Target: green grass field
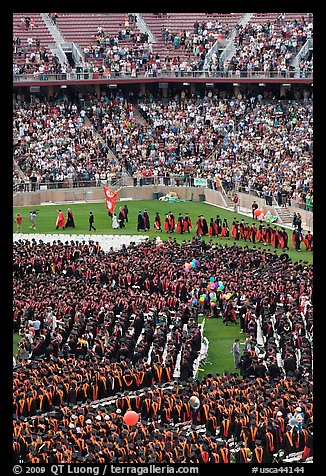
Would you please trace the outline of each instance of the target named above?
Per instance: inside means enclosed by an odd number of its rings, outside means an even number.
[[[117,202],[116,214],[120,206],[127,204],[129,209],[128,220],[125,228],[116,230],[111,228],[111,220],[108,216],[104,202],[98,203],[86,203],[38,206],[39,214],[37,218],[37,233],[59,233],[64,241],[66,235],[73,233],[86,235],[91,234],[95,238],[97,234],[125,234],[129,235],[146,234],[152,239],[158,236],[165,240],[170,236],[176,237],[178,242],[191,239],[196,233],[195,223],[199,214],[203,214],[209,224],[211,216],[215,219],[218,213],[222,219],[226,217],[230,226],[235,215],[239,220],[246,216],[200,202],[175,202],[169,203],[157,200],[148,201],[122,201]],[[236,337],[243,341],[239,326],[224,326],[221,319],[206,319],[205,326],[205,335],[209,341],[209,349],[208,362],[199,374],[221,372],[225,370],[234,371],[233,356],[230,351],[233,342]],[[180,211],[183,215],[188,212],[193,224],[193,228],[190,234],[181,235],[177,233],[171,234],[164,232],[156,232],[152,229],[148,232],[137,232],[137,217],[139,210],[143,211],[145,207],[148,211],[152,228],[156,212],[159,212],[163,226],[165,214],[171,211],[177,216]],[[61,209],[65,215],[68,207],[73,211],[76,225],[76,229],[56,230],[55,226],[57,214],[57,209]],[[34,208],[28,207],[13,207],[13,232],[16,232],[15,216],[19,212],[23,218],[23,232],[26,236],[35,234],[34,230],[29,230],[29,212]],[[289,229],[289,249],[288,254],[294,263],[300,260],[312,263],[313,253],[302,250],[299,254],[294,248],[290,238],[291,231]],[[88,218],[90,210],[94,213],[96,231],[89,232]],[[212,237],[215,243],[225,243],[230,245],[234,243],[233,237],[229,238]],[[238,241],[239,246],[253,246],[250,242]],[[14,355],[19,339],[15,334],[14,339]],[[259,248],[267,250],[269,246],[255,245]],[[245,217],[249,224],[253,223],[251,217]],[[276,254],[281,254],[282,250],[278,249]],[[206,236],[204,241],[208,241],[210,237]]]
[[[163,240],[170,236],[176,237],[177,241],[181,242],[185,239],[191,239],[196,233],[195,223],[198,215],[203,214],[208,222],[218,214],[222,219],[227,218],[230,228],[235,215],[239,221],[245,216],[249,225],[253,222],[252,218],[245,215],[239,214],[201,202],[165,202],[158,200],[117,201],[116,211],[117,215],[119,207],[127,203],[129,211],[128,221],[125,228],[114,230],[111,225],[111,220],[107,213],[104,202],[98,203],[84,203],[37,206],[38,213],[36,225],[38,233],[59,233],[63,237],[71,233],[96,235],[101,234],[134,235],[139,234],[148,235],[150,239],[160,236]],[[138,212],[147,208],[153,228],[155,213],[159,212],[163,226],[165,214],[172,211],[177,218],[179,212],[183,214],[189,213],[193,226],[191,233],[183,235],[176,233],[169,235],[165,232],[155,232],[152,227],[149,232],[137,232],[137,220]],[[57,215],[57,210],[61,209],[65,215],[69,206],[74,214],[76,227],[75,229],[70,228],[66,230],[56,230],[55,226]],[[16,232],[15,216],[19,212],[23,218],[23,233],[34,234],[33,230],[29,229],[29,212],[36,208],[26,207],[13,207],[13,232]],[[289,249],[288,254],[293,262],[301,260],[312,263],[313,254],[304,250],[304,244],[301,245],[302,250],[299,254],[294,248],[290,238],[291,230],[289,230]],[[233,244],[234,240],[232,236],[228,238],[212,237],[215,243]],[[94,225],[97,231],[89,232],[88,219],[91,210],[95,217]],[[253,246],[251,242],[237,241],[238,246]],[[256,248],[267,249],[270,247],[257,244]],[[281,254],[283,250],[277,249],[277,254]],[[204,241],[208,241],[210,237],[206,236]]]
[[[20,342],[21,337],[20,335],[14,333],[13,336],[13,355],[15,356],[17,355],[19,340]]]
[[[208,373],[212,373],[213,375],[217,372],[222,373],[226,370],[237,372],[234,368],[233,354],[230,353],[231,348],[235,338],[239,338],[241,353],[243,348],[240,343],[245,341],[244,336],[240,331],[240,327],[239,323],[226,326],[223,323],[222,318],[212,319],[205,318],[204,335],[209,341],[208,356],[206,365],[198,367],[201,369],[198,373],[199,377]],[[199,322],[202,322],[203,317],[199,317]]]

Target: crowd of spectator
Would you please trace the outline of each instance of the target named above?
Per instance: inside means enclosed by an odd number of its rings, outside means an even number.
[[[128,99],[115,104],[103,99],[100,111],[94,107],[90,115],[92,122],[130,174],[141,173],[146,176],[163,177],[167,175],[181,175],[181,183],[186,183],[189,176],[204,177],[213,181],[214,187],[221,183],[228,190],[236,188],[248,192],[257,191],[262,197],[271,196],[277,197],[277,193],[285,191],[289,201],[293,200],[298,204],[304,204],[313,197],[312,130],[312,105],[294,101],[286,102],[278,101],[264,102],[261,95],[246,98],[241,95],[228,101],[222,99],[210,92],[205,92],[204,97],[190,98],[181,93],[180,97],[166,101],[140,100],[137,105],[147,123],[140,123],[132,112],[133,106]]]
[[[65,79],[65,73],[72,70],[68,62],[62,64],[56,54],[52,54],[48,47],[41,45],[41,41],[40,38],[33,39],[32,33],[26,40],[26,44],[21,40],[19,36],[14,35],[13,40],[13,72],[14,76],[26,74],[33,74],[34,79],[47,80],[49,74],[64,75],[62,79]]]
[[[267,76],[279,75],[287,76],[295,69],[299,69],[301,76],[313,73],[313,65],[312,56],[302,57],[296,66],[292,66],[292,61],[306,41],[313,36],[313,22],[311,14],[292,20],[280,16],[274,21],[263,22],[259,21],[236,25],[234,31],[230,31],[227,23],[222,23],[217,19],[214,25],[212,20],[194,22],[193,29],[172,27],[163,25],[161,32],[161,40],[167,46],[164,54],[155,53],[154,45],[147,32],[140,31],[137,25],[137,17],[129,13],[116,34],[106,33],[100,24],[94,35],[94,42],[82,47],[83,59],[72,69],[68,62],[62,65],[56,56],[52,57],[46,44],[44,47],[37,46],[38,39],[33,42],[31,22],[28,27],[31,31],[30,39],[35,46],[20,44],[18,35],[14,35],[14,75],[32,73],[41,80],[46,80],[49,73],[64,75],[73,71],[84,78],[108,78],[123,75],[134,77],[142,75],[155,77],[162,74],[173,74],[177,76],[191,76],[203,71],[225,76],[236,73],[240,76],[250,77],[257,72],[262,72]],[[207,58],[207,54],[215,43],[228,40],[235,31],[234,40],[235,51],[230,59],[222,61],[218,49]],[[26,29],[26,19],[22,19],[22,23]],[[23,58],[23,61],[15,61],[15,58]],[[277,25],[281,25],[280,31]]]
[[[241,76],[250,76],[257,72],[263,72],[267,75],[287,75],[293,68],[290,63],[308,38],[312,38],[313,31],[311,18],[303,16],[297,20],[285,21],[279,34],[274,27],[279,21],[263,23],[251,23],[244,25],[236,25],[234,43],[236,48],[232,58],[222,62],[215,50],[205,64],[207,54],[216,41],[222,42],[230,36],[228,27],[217,20],[214,26],[211,20],[200,22],[196,21],[193,26],[193,31],[182,29],[176,32],[171,28],[163,26],[161,31],[162,39],[167,47],[167,53],[164,59],[160,55],[151,54],[152,46],[148,41],[148,35],[144,39],[142,48],[150,52],[149,56],[142,51],[143,57],[133,68],[132,56],[136,52],[122,49],[119,54],[117,43],[118,39],[129,39],[130,35],[127,30],[127,36],[120,31],[118,36],[114,39],[116,43],[115,50],[107,50],[105,64],[99,70],[100,74],[108,75],[112,72],[116,73],[130,74],[135,77],[142,71],[147,75],[154,75],[173,72],[176,76],[193,75],[195,71],[207,71],[221,75],[227,75],[236,72]],[[298,66],[302,74],[313,72],[312,58],[301,59]],[[102,44],[102,51],[94,55],[104,55],[104,48]],[[110,72],[105,68],[110,63]],[[176,51],[180,52],[180,56],[175,56]],[[141,34],[136,36],[141,42]],[[145,56],[145,62],[141,61]]]
[[[115,163],[108,164],[107,159],[108,149],[95,134],[94,128],[84,123],[85,111],[79,110],[76,104],[67,100],[52,104],[36,100],[28,104],[16,104],[13,119],[14,159],[27,178],[35,177],[38,183],[48,182],[61,183],[68,180],[75,186],[81,181],[96,181],[95,172],[103,169],[110,174],[114,174]]]
[[[191,32],[188,28],[173,33],[170,28],[163,26],[161,33],[167,49],[165,58],[157,54],[153,54],[153,48],[148,39],[148,35],[121,30],[114,39],[101,32],[95,47],[86,47],[85,56],[86,61],[90,57],[106,57],[100,67],[95,66],[97,74],[109,77],[113,74],[127,74],[135,77],[141,73],[154,76],[164,73],[172,73],[183,76],[192,75],[197,71],[205,71],[219,75],[228,75],[236,72],[240,76],[251,76],[257,72],[264,72],[267,76],[280,75],[286,76],[295,68],[290,64],[307,39],[313,36],[312,20],[303,16],[299,19],[285,22],[279,34],[275,29],[277,22],[257,23],[236,26],[236,34],[234,38],[235,52],[229,60],[222,61],[218,52],[214,51],[205,63],[207,54],[216,41],[225,41],[230,35],[228,27],[217,20],[214,26],[211,20],[200,22],[196,21]],[[312,57],[299,59],[298,67],[302,75],[313,73],[313,64]],[[132,39],[137,47],[119,47],[119,40]],[[179,56],[175,56],[175,52],[179,52]],[[91,68],[86,65],[87,71]],[[112,46],[105,49],[108,44]]]
[[[308,38],[312,38],[313,32],[313,25],[312,20],[308,20],[303,15],[300,19],[292,21],[287,21],[282,25],[280,35],[275,28],[275,24],[271,22],[263,23],[250,23],[243,25],[238,25],[234,39],[235,51],[231,58],[223,63],[223,69],[225,73],[238,71],[240,76],[250,77],[256,72],[263,72],[268,76],[273,74],[287,76],[289,71],[294,70],[291,66],[291,62],[305,43]],[[301,70],[306,69],[304,61],[299,66]],[[309,71],[312,72],[312,65],[309,60]]]
[[[289,101],[274,100],[265,102],[262,95],[255,95],[233,97],[228,100],[222,99],[211,91],[206,92],[201,96],[187,96],[183,91],[179,96],[167,100],[148,98],[127,98],[122,94],[94,96],[88,107],[63,101],[53,104],[40,102],[16,107],[14,114],[14,159],[28,176],[36,175],[39,181],[60,181],[71,179],[95,180],[97,184],[116,173],[158,178],[180,176],[180,184],[190,184],[189,177],[203,177],[209,179],[216,189],[222,184],[226,191],[235,189],[249,193],[256,192],[263,198],[273,196],[279,202],[278,196],[285,194],[290,205],[292,200],[298,205],[313,205],[313,157],[312,103],[293,100]],[[135,112],[135,106],[140,111],[143,121]],[[85,115],[91,122],[85,124]],[[113,152],[108,160],[109,151]]]
[[[217,245],[194,238],[179,245],[172,239],[158,246],[156,240],[105,253],[97,242],[60,242],[48,243],[25,240],[13,242],[14,328],[22,337],[14,370],[13,389],[14,421],[14,462],[107,462],[188,462],[231,462],[230,437],[236,445],[233,455],[236,462],[242,462],[241,447],[248,448],[246,463],[252,458],[258,445],[263,462],[271,463],[275,452],[282,447],[287,454],[304,450],[312,429],[313,417],[312,388],[312,266],[302,261],[294,263],[285,256],[278,257],[268,250],[250,249],[246,247]],[[194,373],[194,361],[198,357],[202,341],[197,318],[198,309],[209,314],[209,304],[200,302],[199,298],[206,290],[212,275],[224,284],[224,291],[215,290],[220,318],[232,304],[239,312],[237,320],[247,337],[239,374],[208,375],[197,381]],[[141,418],[134,428],[127,427],[122,417],[129,408],[137,411]],[[194,410],[188,401],[193,394],[200,398],[200,407]],[[183,263],[198,259],[198,265],[187,274]],[[167,438],[171,444],[162,452],[160,443]],[[226,300],[223,293],[231,293],[231,299]],[[173,377],[178,364],[179,378]],[[99,407],[91,406],[101,400]]]

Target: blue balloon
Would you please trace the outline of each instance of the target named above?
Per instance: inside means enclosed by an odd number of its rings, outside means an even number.
[[[215,280],[215,279],[212,275],[210,278],[210,282],[214,282]]]

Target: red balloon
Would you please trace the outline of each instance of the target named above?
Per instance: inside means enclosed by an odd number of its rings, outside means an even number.
[[[260,209],[256,209],[254,212],[255,217],[256,216],[259,216],[261,214],[261,210]]]
[[[135,425],[138,421],[139,420],[139,416],[135,411],[131,411],[131,410],[126,412],[123,418],[124,422],[128,425],[131,426]]]
[[[201,454],[203,462],[206,463],[208,462],[209,457],[209,453],[207,451],[203,451]]]

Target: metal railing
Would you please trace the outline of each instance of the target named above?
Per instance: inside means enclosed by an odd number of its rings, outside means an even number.
[[[170,175],[166,176],[162,175],[141,176],[125,174],[113,176],[103,180],[101,178],[88,180],[78,179],[66,179],[63,181],[53,181],[30,183],[31,182],[17,183],[13,185],[13,193],[26,192],[37,192],[43,190],[51,190],[75,188],[101,187],[105,185],[109,187],[136,186],[166,186],[207,188],[221,192],[225,199],[235,193],[242,193],[256,197],[264,200],[267,206],[278,208],[280,207],[274,194],[267,194],[262,190],[245,187],[233,181],[227,182],[210,177],[206,177],[193,175]],[[313,212],[313,205],[302,203],[298,203],[294,198],[287,198],[286,205],[291,207]]]
[[[235,71],[221,71],[213,72],[208,70],[202,71],[167,72],[139,72],[135,74],[125,72],[112,72],[105,74],[98,72],[88,73],[90,72],[42,73],[34,72],[19,74],[13,73],[13,82],[37,82],[56,81],[60,82],[65,81],[96,81],[101,80],[106,81],[119,79],[132,81],[152,78],[167,79],[174,79],[181,78],[188,79],[192,78],[227,79],[237,80],[246,79],[281,79],[281,80],[294,78],[313,79],[313,73],[301,70],[281,71]]]
[[[101,187],[104,185],[111,187],[127,186],[127,177],[123,176],[113,176],[105,180],[99,179],[86,180],[80,179],[66,179],[63,181],[48,181],[32,183],[30,182],[17,183],[13,185],[13,193],[28,192],[38,192],[44,190],[54,190],[76,188],[80,188]]]
[[[236,182],[231,181],[223,188],[225,195],[236,193],[238,192],[246,194],[265,200],[266,205],[273,207],[277,209],[281,207],[278,202],[276,197],[272,194],[267,194],[263,191],[258,189],[248,188],[241,185]],[[287,197],[286,202],[286,206],[288,207],[300,209],[313,212],[313,205],[308,205],[304,203],[298,203],[295,199],[291,197]],[[221,188],[224,187],[222,183]]]

